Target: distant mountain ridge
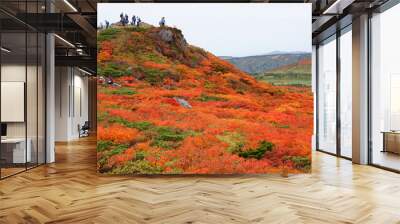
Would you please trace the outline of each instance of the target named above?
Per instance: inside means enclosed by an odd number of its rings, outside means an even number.
[[[299,61],[304,60],[311,60],[311,53],[303,52],[282,52],[276,51],[264,55],[248,56],[244,57],[240,57],[220,56],[220,58],[225,60],[237,66],[241,70],[251,74],[255,74],[262,73],[284,66],[288,65],[295,64]]]
[[[311,74],[311,60],[309,59],[304,59],[300,60],[295,63],[286,65],[276,68],[269,70],[263,73],[263,74],[274,73],[285,73],[304,74]]]
[[[285,65],[268,71],[261,73],[253,74],[257,79],[261,81],[265,81],[272,84],[280,86],[311,86],[311,59],[303,59],[293,64]]]

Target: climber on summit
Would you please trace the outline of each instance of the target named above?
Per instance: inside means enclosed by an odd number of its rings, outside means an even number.
[[[136,16],[134,15],[132,16],[131,25],[135,25],[136,23]]]
[[[164,27],[165,25],[165,17],[162,17],[159,23],[160,27]]]
[[[137,19],[137,27],[139,27],[141,22],[141,20],[139,16]]]
[[[125,26],[124,25],[124,15],[122,12],[120,15],[120,21],[121,25]]]
[[[129,18],[127,14],[125,14],[125,25],[128,25],[129,23]]]

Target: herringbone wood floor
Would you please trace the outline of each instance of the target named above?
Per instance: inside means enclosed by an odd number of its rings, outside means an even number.
[[[82,141],[57,145],[57,163],[40,167],[22,174],[0,181],[0,223],[210,223],[368,223],[375,224],[400,223],[400,175],[366,166],[353,165],[348,161],[320,153],[314,155],[312,174],[296,175],[285,178],[275,175],[212,177],[109,177],[96,174],[95,139],[86,139]]]

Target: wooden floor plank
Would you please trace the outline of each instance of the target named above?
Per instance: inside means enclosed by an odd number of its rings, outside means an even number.
[[[400,175],[372,167],[355,165],[348,161],[318,152],[314,153],[312,174],[295,175],[285,178],[275,175],[242,175],[219,177],[121,177],[100,175],[96,173],[95,138],[87,138],[67,144],[57,144],[56,155],[57,162],[0,181],[0,223],[158,223],[386,223],[400,223]]]

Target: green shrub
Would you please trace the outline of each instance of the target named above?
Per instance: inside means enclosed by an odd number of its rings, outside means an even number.
[[[136,91],[130,88],[122,87],[123,88],[118,88],[106,91],[108,92],[106,93],[117,95],[132,95],[137,93]]]
[[[116,34],[120,32],[120,30],[115,28],[107,28],[109,29],[105,29],[99,32],[97,36],[97,41],[99,42],[112,39],[116,36]]]
[[[97,151],[99,152],[103,152],[101,156],[98,160],[99,168],[100,166],[99,170],[104,170],[109,158],[114,155],[120,154],[124,152],[129,146],[125,144],[116,144],[109,141],[98,141],[97,147]]]
[[[106,105],[105,108],[116,109],[120,109],[123,107],[117,104],[113,104],[111,105]]]
[[[143,131],[148,129],[152,127],[153,125],[152,123],[145,121],[140,121],[138,122],[129,122],[127,125],[127,127],[134,128],[139,129],[137,130]]]
[[[146,155],[146,153],[142,151],[137,151],[135,154],[135,160],[144,160]]]
[[[281,128],[285,128],[286,129],[291,127],[288,125],[280,124],[274,121],[271,122],[271,123],[274,127]]]
[[[109,149],[113,144],[111,141],[106,141],[101,140],[97,141],[97,152],[101,152]]]
[[[144,80],[151,84],[151,85],[155,85],[163,82],[164,78],[168,75],[168,72],[167,71],[163,71],[156,69],[142,68],[140,68],[138,69],[144,73]]]
[[[156,133],[151,144],[153,146],[154,146],[167,149],[176,148],[180,145],[180,142],[188,135],[183,132],[183,131],[169,127],[157,127],[155,131]]]
[[[151,52],[145,51],[147,52],[143,52],[138,55],[138,57],[144,61],[151,61],[157,63],[165,63],[166,61],[163,57],[158,54]]]
[[[110,117],[108,121],[111,123],[116,123],[120,124],[125,125],[125,122],[127,122],[126,120],[118,116],[114,116],[116,117]]]
[[[227,101],[227,99],[221,97],[213,96],[202,94],[197,98],[200,101],[204,102],[215,101]]]
[[[100,121],[104,121],[107,116],[108,118],[109,114],[106,112],[104,112],[98,111],[97,116],[97,120]]]
[[[116,145],[116,147],[112,149],[112,150],[107,153],[107,157],[108,155],[109,157],[115,155],[123,153],[124,151],[128,149],[129,146],[125,144],[119,144],[121,145]]]
[[[218,135],[217,138],[221,141],[222,141],[228,144],[229,145],[227,149],[228,152],[233,153],[237,153],[241,152],[245,145],[244,138],[240,133],[234,132],[224,132],[224,134],[222,135]]]
[[[204,88],[209,89],[215,89],[217,87],[216,84],[208,81],[205,81],[204,86]]]
[[[148,28],[140,26],[141,27],[134,26],[130,26],[123,29],[130,32],[143,32],[147,30]]]
[[[127,162],[122,166],[114,168],[110,173],[113,174],[159,174],[164,170],[160,167],[151,165],[148,161],[144,160],[136,160],[134,161],[129,161]]]
[[[152,127],[153,125],[152,123],[145,121],[131,122],[124,119],[118,116],[114,116],[116,117],[111,117],[108,121],[111,123],[117,123],[125,126],[130,128],[134,128],[139,130],[142,131],[146,130]]]
[[[272,143],[264,140],[260,142],[258,147],[255,149],[251,149],[246,151],[242,151],[238,153],[239,156],[245,158],[250,158],[261,159],[267,151],[269,152],[273,150],[274,144]]]
[[[117,123],[125,126],[129,128],[134,128],[144,132],[148,139],[151,139],[151,145],[156,147],[168,149],[177,148],[184,139],[188,136],[193,136],[199,133],[192,131],[182,131],[182,130],[170,127],[156,127],[151,123],[146,121],[136,122],[131,122],[124,119],[118,116],[115,117],[112,117],[107,120],[111,123]]]
[[[179,147],[182,141],[188,136],[194,136],[199,134],[198,132],[187,130],[189,131],[183,131],[179,129],[170,127],[152,127],[146,131],[148,136],[152,139],[151,146],[153,146],[166,149],[173,149]]]
[[[97,160],[99,167],[99,171],[105,170],[104,169],[108,161],[108,157],[104,156],[100,157],[102,158],[98,158],[98,162]]]
[[[213,70],[216,72],[223,73],[229,72],[229,69],[225,66],[221,64],[217,63],[212,63]]]
[[[158,134],[157,139],[164,141],[182,141],[185,137],[185,136],[180,130],[168,127],[160,127],[156,130]]]
[[[109,76],[116,77],[120,77],[124,75],[128,75],[132,74],[132,70],[126,65],[120,64],[120,65],[113,63],[108,63],[103,66],[99,66],[98,69],[98,73],[99,75],[108,77]]]
[[[293,163],[295,167],[296,168],[301,170],[305,170],[307,171],[311,169],[311,161],[308,157],[304,156],[293,156],[289,158]]]
[[[182,174],[184,171],[180,168],[173,167],[171,171],[167,172],[169,174]]]

